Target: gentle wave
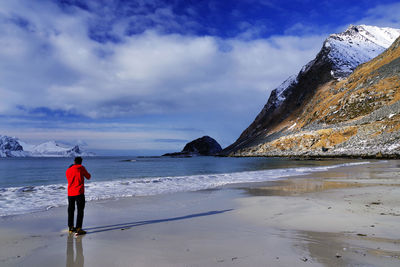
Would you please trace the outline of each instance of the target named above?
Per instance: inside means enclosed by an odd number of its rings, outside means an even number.
[[[358,162],[356,163],[348,163],[336,165],[319,167],[305,167],[243,172],[172,177],[138,178],[96,182],[87,182],[85,186],[85,193],[87,201],[139,196],[146,196],[189,191],[195,191],[220,187],[229,184],[259,182],[276,180],[291,176],[304,175],[314,172],[324,171],[334,168],[364,164],[368,164],[370,162]],[[45,210],[55,207],[62,206],[67,204],[66,190],[66,184],[55,184],[51,185],[0,188],[0,216],[7,216]]]

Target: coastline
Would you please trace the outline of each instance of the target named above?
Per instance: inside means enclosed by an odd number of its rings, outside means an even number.
[[[360,153],[356,154],[331,154],[323,152],[324,153],[316,153],[309,153],[311,154],[303,153],[297,153],[293,154],[287,153],[276,154],[250,153],[237,153],[225,155],[221,154],[215,156],[220,157],[245,158],[284,158],[297,160],[319,160],[340,159],[373,159],[377,160],[394,159],[400,159],[400,153],[384,153],[378,152],[370,154],[364,154]]]
[[[400,180],[397,176],[400,166],[400,161],[392,160],[338,168],[303,176],[291,177],[271,182],[233,185],[217,189],[103,201],[87,202],[84,224],[89,233],[85,236],[71,239],[66,232],[66,207],[61,207],[42,212],[0,218],[0,266],[39,266],[44,264],[54,266],[133,266],[294,266],[340,266],[357,265],[380,266],[398,266],[400,262],[400,227],[398,223],[400,208],[396,205],[400,200]]]

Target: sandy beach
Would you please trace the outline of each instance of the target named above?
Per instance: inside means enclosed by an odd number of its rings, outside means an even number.
[[[85,211],[84,228],[88,231],[87,235],[75,238],[66,232],[66,207],[54,208],[44,212],[4,217],[0,218],[0,266],[7,266],[400,266],[400,160],[386,161],[372,161],[368,164],[338,168],[330,170],[268,183],[242,184],[218,189],[104,201],[88,202]]]

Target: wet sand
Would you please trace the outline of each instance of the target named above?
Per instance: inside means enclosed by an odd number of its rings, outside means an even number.
[[[370,164],[339,168],[306,176],[300,176],[276,182],[230,186],[222,189],[86,203],[84,226],[89,232],[85,236],[74,238],[66,232],[66,207],[55,208],[48,211],[0,218],[0,266],[400,266],[400,161],[375,161]]]

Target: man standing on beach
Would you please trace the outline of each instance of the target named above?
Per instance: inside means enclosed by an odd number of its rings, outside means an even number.
[[[82,230],[82,225],[83,221],[85,204],[84,185],[84,178],[88,179],[92,178],[90,174],[82,164],[82,158],[77,156],[74,160],[74,164],[69,167],[66,172],[66,176],[68,181],[68,221],[69,233],[75,233],[75,235],[81,235],[86,234],[86,231]],[[76,228],[74,226],[74,220],[75,202],[77,207],[77,211]]]

